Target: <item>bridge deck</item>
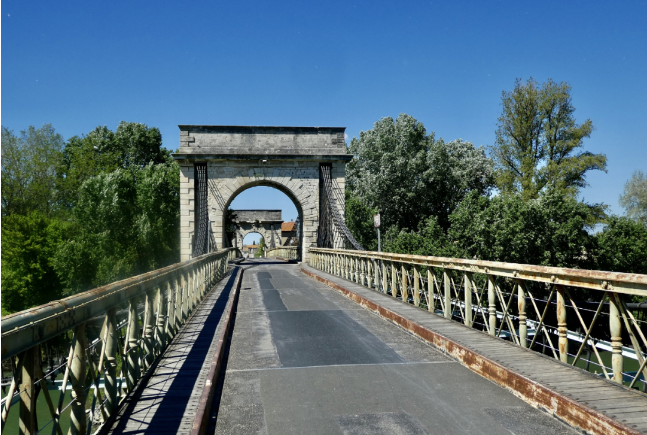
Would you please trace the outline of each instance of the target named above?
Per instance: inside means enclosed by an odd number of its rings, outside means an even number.
[[[382,434],[391,433],[414,434],[462,433],[497,434],[568,434],[576,432],[549,415],[530,406],[504,389],[487,380],[403,330],[366,310],[329,287],[303,275],[298,266],[264,260],[253,260],[243,263],[245,270],[219,404],[215,430],[216,434]]]

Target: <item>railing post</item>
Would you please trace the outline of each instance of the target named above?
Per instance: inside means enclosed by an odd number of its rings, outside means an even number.
[[[360,258],[362,257],[358,258],[359,264],[358,263],[360,275],[360,282],[359,280],[360,285],[364,286],[365,284],[365,263],[364,258]]]
[[[139,328],[137,312],[137,301],[133,298],[129,300],[129,313],[127,333],[127,376],[127,384],[128,392],[131,392],[139,377],[140,372],[138,355],[136,351],[131,349],[138,349]]]
[[[496,336],[496,325],[497,321],[496,314],[496,301],[494,277],[493,275],[487,274],[488,286],[488,303],[489,323],[490,335]]]
[[[345,279],[349,281],[350,271],[349,257],[348,255],[344,255],[344,261],[343,259],[344,265],[344,269]]]
[[[527,338],[527,323],[525,292],[524,284],[522,280],[517,280],[518,292],[518,307],[519,335],[520,343],[521,347],[526,348],[528,347]]]
[[[449,276],[447,269],[443,269],[444,298],[445,309],[444,314],[445,318],[451,319],[453,315],[453,310],[451,296],[451,284]]]
[[[380,286],[379,273],[380,265],[379,260],[375,259],[373,259],[374,277],[375,287],[376,291],[380,292]]]
[[[394,262],[390,262],[391,266],[391,285],[392,297],[396,298],[397,296],[397,275]]]
[[[87,346],[86,329],[86,324],[84,323],[76,327],[75,336],[76,337],[71,367],[70,376],[72,387],[72,401],[70,417],[71,418],[69,434],[77,435],[85,435],[87,426],[85,410],[85,404],[86,398],[85,391],[85,380],[87,372],[86,350]]]
[[[613,293],[609,293],[609,322],[611,337],[613,380],[619,384],[623,384],[623,373],[622,338],[622,326],[619,307]]]
[[[372,268],[372,264],[369,258],[365,258],[366,268],[366,273],[367,287],[371,288],[372,290],[372,283],[373,275]]]
[[[37,433],[36,414],[36,387],[34,383],[36,376],[36,372],[40,357],[40,352],[38,345],[29,349],[20,356],[23,360],[22,365],[20,391],[19,424],[19,434],[31,435]],[[9,397],[5,400],[12,400]]]
[[[556,285],[557,297],[557,310],[558,332],[558,344],[560,361],[564,362],[568,362],[568,349],[567,326],[567,316],[564,295],[564,288],[560,285]]]
[[[386,294],[387,294],[388,288],[387,266],[385,261],[381,260],[382,270],[382,291]]]
[[[420,304],[420,266],[416,265],[414,265],[414,278],[413,276],[414,284],[414,292],[413,294],[414,304],[417,308]]]
[[[176,290],[176,278],[170,279],[167,284],[167,310],[166,333],[165,335],[168,343],[175,335],[176,316],[175,312]]]
[[[473,320],[472,297],[472,273],[466,272],[464,275],[464,293],[465,315],[464,324],[469,327],[473,327]]]
[[[146,292],[145,298],[144,329],[144,335],[143,339],[144,349],[144,368],[145,370],[149,368],[153,362],[155,357],[153,337],[155,325],[155,316],[154,318],[155,305],[154,301],[155,295],[158,291],[158,288]]]
[[[104,416],[106,419],[112,415],[118,404],[117,367],[116,353],[118,348],[117,333],[116,307],[107,312],[106,334],[105,353],[104,360],[105,360],[104,389],[104,393],[106,398],[106,402],[104,408]]]
[[[403,302],[407,303],[408,301],[408,284],[407,275],[404,262],[401,265],[401,298]]]
[[[433,312],[435,312],[435,303],[433,273],[432,275],[431,267],[428,266],[427,273],[428,300],[428,311]]]

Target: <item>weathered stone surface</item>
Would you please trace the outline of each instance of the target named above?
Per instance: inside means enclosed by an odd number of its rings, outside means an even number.
[[[193,204],[195,193],[194,182],[195,172],[193,166],[195,162],[207,162],[209,190],[208,194],[209,216],[217,247],[232,246],[237,242],[228,240],[225,232],[223,207],[227,209],[234,198],[246,189],[257,186],[271,186],[285,193],[294,203],[301,219],[301,259],[306,262],[309,258],[309,247],[316,247],[321,192],[319,183],[320,163],[331,164],[333,177],[342,190],[345,185],[345,164],[353,157],[347,154],[344,139],[344,127],[248,127],[180,125],[180,150],[173,156],[181,165],[180,193],[181,201],[181,261],[188,260],[191,256],[194,233],[195,210]],[[257,232],[270,241],[270,229],[254,228],[248,224],[238,235],[242,237],[251,232]],[[274,232],[279,236],[275,245],[281,245],[279,222]],[[238,237],[238,246],[242,246],[242,240]],[[340,204],[341,210],[344,211],[344,204]]]

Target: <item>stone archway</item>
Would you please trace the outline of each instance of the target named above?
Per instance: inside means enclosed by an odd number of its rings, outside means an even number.
[[[205,197],[208,204],[208,221],[214,237],[215,245],[219,248],[229,245],[224,228],[225,211],[233,199],[244,190],[256,186],[268,186],[276,188],[287,195],[297,207],[301,224],[300,258],[308,262],[310,247],[316,247],[319,222],[321,192],[320,179],[320,165],[331,166],[332,177],[338,187],[343,191],[345,184],[345,165],[353,156],[346,153],[343,127],[248,127],[180,125],[180,149],[173,156],[181,166],[180,184],[181,220],[181,261],[190,259],[194,251],[195,236],[197,231],[196,213],[203,209],[195,206],[197,202],[206,200],[197,197],[195,165],[206,166],[208,192]],[[343,194],[338,205],[340,210],[344,210]],[[206,222],[206,217],[202,216],[200,222]]]
[[[235,239],[233,242],[234,246],[242,247],[243,241],[246,236],[251,233],[257,233],[264,238],[267,247],[272,248],[280,246],[281,244],[280,230],[282,222],[282,215],[281,210],[234,210],[235,217],[234,220],[236,229],[234,235]]]

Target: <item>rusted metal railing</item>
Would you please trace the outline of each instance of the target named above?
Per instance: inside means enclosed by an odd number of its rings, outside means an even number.
[[[266,255],[267,257],[278,258],[289,260],[298,260],[298,246],[283,246],[281,247],[275,248],[267,251]]]
[[[310,248],[310,266],[357,283],[445,317],[462,322],[468,326],[481,329],[494,336],[507,339],[522,347],[550,353],[560,361],[595,372],[599,369],[606,378],[631,387],[640,387],[644,393],[647,377],[647,325],[643,311],[638,315],[641,304],[628,302],[629,298],[647,301],[647,275],[573,269],[473,260],[319,248]],[[576,352],[568,349],[577,345]],[[634,370],[625,369],[630,363]],[[589,359],[593,352],[595,360]]]
[[[148,371],[214,284],[227,275],[229,261],[240,255],[237,249],[229,248],[160,269],[4,317],[1,322],[3,370],[7,366],[11,373],[11,382],[2,402],[2,434],[9,427],[7,418],[17,419],[18,432],[22,434],[50,433],[62,435],[63,429],[68,427],[71,434],[89,434],[114,416],[120,403]],[[68,357],[52,358],[53,349],[59,349]],[[42,420],[43,412],[50,417],[45,421],[38,421],[38,415]],[[18,411],[11,408],[14,402],[20,405]],[[65,395],[71,386],[71,398]]]

